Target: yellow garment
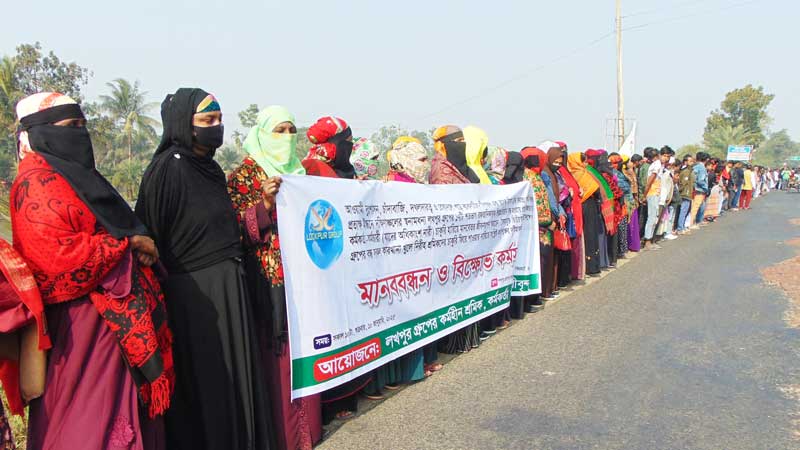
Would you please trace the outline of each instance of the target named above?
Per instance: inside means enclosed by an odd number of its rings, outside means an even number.
[[[463,129],[464,136],[466,143],[466,158],[468,167],[480,178],[480,184],[492,184],[490,178],[483,168],[482,161],[483,153],[488,145],[488,136],[484,131],[476,127],[469,126]]]
[[[600,188],[600,184],[598,182],[586,169],[586,162],[583,161],[581,153],[576,152],[568,154],[567,161],[567,168],[579,185],[581,190],[581,199],[583,203],[596,192]]]
[[[440,127],[435,130],[432,136],[434,143],[434,147],[435,151],[445,157],[447,156],[447,152],[443,141],[441,140],[444,138],[450,136],[454,134],[460,134],[463,138],[463,133],[461,129],[454,125],[446,125]]]
[[[752,180],[753,172],[748,169],[744,171],[744,177],[742,190],[753,190],[753,185]]]
[[[410,136],[399,136],[394,142],[392,146],[392,148],[398,147],[400,144],[414,142],[419,144],[423,143],[418,139],[414,137]]]

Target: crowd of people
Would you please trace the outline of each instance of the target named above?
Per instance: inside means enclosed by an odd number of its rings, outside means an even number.
[[[162,102],[163,137],[143,178],[134,210],[95,169],[91,141],[82,109],[72,98],[56,93],[37,93],[18,102],[20,167],[9,196],[14,246],[0,240],[0,331],[17,339],[1,356],[0,374],[12,413],[19,414],[29,405],[28,449],[310,449],[321,440],[325,424],[354,417],[360,396],[375,400],[405,384],[421,381],[443,369],[438,354],[469,352],[514,321],[541,310],[565,288],[614,268],[630,252],[660,249],[660,244],[709,224],[726,211],[749,210],[752,199],[771,190],[787,188],[795,175],[736,162],[722,162],[702,152],[677,159],[671,147],[649,148],[631,157],[598,149],[570,152],[563,141],[548,141],[513,152],[491,144],[486,133],[475,127],[440,126],[432,134],[433,150],[412,137],[400,137],[387,153],[366,139],[355,138],[345,119],[322,117],[306,133],[313,146],[303,160],[296,155],[297,129],[294,116],[285,107],[271,106],[261,111],[243,146],[247,156],[228,177],[213,158],[223,141],[222,111],[216,97],[202,90],[181,88]],[[284,174],[428,184],[531,184],[535,195],[541,260],[541,294],[513,298],[509,308],[326,392],[292,400],[286,302],[275,198]],[[4,448],[14,447],[5,422]],[[381,174],[381,158],[386,158],[390,171]]]

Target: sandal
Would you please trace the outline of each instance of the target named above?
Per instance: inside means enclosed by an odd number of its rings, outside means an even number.
[[[375,401],[384,399],[386,397],[382,394],[370,394],[362,393],[365,398],[369,400],[373,400]]]
[[[424,378],[427,378],[433,375],[435,373],[427,368],[424,372]]]
[[[388,384],[384,386],[385,389],[393,391],[399,390],[401,387],[400,385],[396,385]]]
[[[335,418],[338,420],[347,420],[351,419],[356,415],[351,411],[346,410],[336,413]]]
[[[437,362],[435,362],[430,364],[426,365],[425,369],[426,371],[437,372],[443,369],[443,365]]]

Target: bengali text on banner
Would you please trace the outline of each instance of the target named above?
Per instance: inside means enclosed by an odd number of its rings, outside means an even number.
[[[329,390],[507,307],[512,296],[523,296],[541,292],[537,219],[532,187],[527,182],[503,186],[481,185],[423,185],[393,182],[355,181],[306,176],[285,176],[277,200],[281,255],[284,268],[292,375],[292,399]]]

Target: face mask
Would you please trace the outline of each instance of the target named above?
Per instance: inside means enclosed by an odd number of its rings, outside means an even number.
[[[271,138],[266,146],[271,156],[278,164],[287,164],[291,158],[295,153],[297,142],[297,134],[275,133],[271,133]]]
[[[29,132],[29,138],[31,146],[35,151],[38,150],[66,160],[74,161],[89,169],[95,169],[95,164],[91,139],[87,128],[83,127],[65,127],[53,125],[43,125],[36,127],[35,131]]]
[[[194,141],[201,146],[210,150],[213,151],[222,146],[224,134],[224,127],[221,123],[220,125],[208,127],[193,127],[195,135],[194,137]]]

